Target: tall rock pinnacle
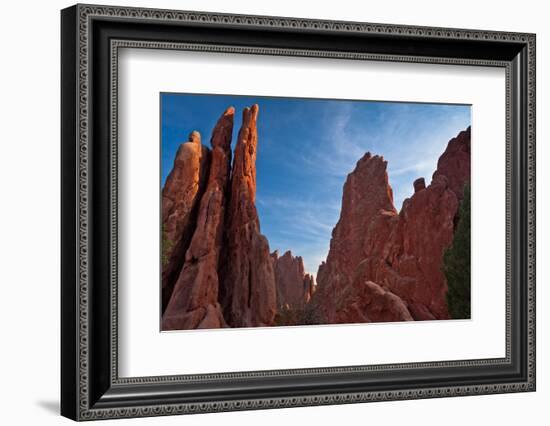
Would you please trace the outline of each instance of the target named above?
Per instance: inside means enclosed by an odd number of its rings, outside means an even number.
[[[163,262],[162,275],[162,307],[164,311],[172,293],[174,285],[183,264],[185,254],[192,238],[200,199],[205,187],[209,164],[209,150],[201,144],[200,134],[194,130],[189,136],[189,141],[180,145],[175,158],[173,168],[166,180],[162,193],[162,238],[163,242],[162,253]]]
[[[231,150],[231,141],[234,118],[234,108],[230,107],[225,111],[216,124],[211,137],[212,155],[207,185],[201,200],[196,225],[191,242],[185,256],[185,262],[177,280],[169,303],[163,316],[162,325],[162,330],[205,328],[219,328],[226,325],[218,299],[219,283],[218,269],[220,253],[222,248],[227,189],[230,180]]]
[[[223,281],[221,288],[221,300],[226,320],[231,327],[264,326],[273,325],[276,309],[276,293],[274,272],[267,239],[260,232],[260,225],[255,204],[256,182],[256,157],[258,140],[256,122],[259,108],[257,104],[244,109],[242,124],[238,137],[232,171],[230,198],[227,214],[225,247],[222,271]]]
[[[345,289],[351,285],[357,267],[368,255],[367,250],[379,249],[388,236],[391,226],[397,216],[393,203],[393,196],[386,169],[388,163],[381,157],[366,153],[357,163],[355,170],[349,174],[344,185],[340,218],[333,231],[327,262],[320,267],[317,276],[317,289],[310,301],[328,323],[340,322],[338,315]]]

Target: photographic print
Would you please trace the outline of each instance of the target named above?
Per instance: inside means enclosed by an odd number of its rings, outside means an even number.
[[[462,319],[470,319],[470,180],[471,105],[173,93],[160,93],[161,204],[160,255],[161,331],[250,327],[294,326]]]

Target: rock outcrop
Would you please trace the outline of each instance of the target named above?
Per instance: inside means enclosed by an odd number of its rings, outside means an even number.
[[[220,298],[226,320],[231,327],[268,326],[273,325],[276,312],[276,296],[275,277],[267,239],[260,232],[260,225],[255,204],[256,180],[257,126],[258,104],[244,109],[242,124],[238,137],[232,171],[230,196],[226,219],[226,229],[222,273],[222,281]]]
[[[166,180],[162,193],[162,239],[163,243],[162,252],[162,308],[164,312],[172,293],[175,282],[183,265],[185,254],[189,246],[194,231],[199,202],[205,187],[210,157],[208,149],[201,144],[200,134],[196,131],[189,134],[189,141],[180,145],[175,158],[173,168]]]
[[[469,126],[466,130],[462,131],[454,138],[450,140],[446,149],[439,159],[436,171],[434,173],[433,178],[440,176],[446,176],[448,183],[448,188],[456,194],[458,199],[462,200],[465,181],[466,182],[470,181],[471,145],[471,129]]]
[[[362,279],[358,279],[353,285],[346,289],[344,295],[346,303],[339,311],[338,316],[339,322],[344,323],[390,322],[403,321],[412,321],[413,319],[405,303],[401,298],[377,284],[371,281]]]
[[[470,127],[449,141],[446,149],[439,159],[437,168],[433,175],[431,184],[424,188],[418,188],[410,199],[405,200],[399,216],[399,221],[395,227],[383,253],[383,258],[370,273],[374,281],[384,286],[405,300],[412,315],[415,320],[448,319],[449,315],[446,301],[447,283],[442,269],[443,253],[453,240],[459,203],[462,198],[465,184],[470,181]]]
[[[358,265],[374,250],[379,251],[387,240],[398,214],[393,205],[393,194],[389,183],[386,169],[387,163],[382,157],[367,153],[357,163],[355,170],[349,174],[344,185],[340,218],[333,231],[326,263],[321,264],[317,274],[317,289],[311,300],[313,308],[322,319],[322,322],[331,323],[348,322],[348,317],[340,312],[347,304],[345,288],[350,288]]]
[[[298,256],[294,257],[290,251],[285,252],[281,257],[276,250],[271,255],[273,262],[276,284],[277,306],[278,309],[286,305],[290,309],[301,309],[309,300],[314,290],[314,281],[313,276],[305,273],[303,261],[302,257]]]
[[[447,148],[439,160],[430,185],[426,186],[423,178],[414,181],[414,195],[404,201],[400,214],[395,211],[386,172],[386,164],[381,157],[373,157],[369,154],[359,161],[355,170],[349,175],[344,188],[341,217],[333,232],[329,254],[325,263],[320,266],[317,276],[317,290],[310,303],[322,311],[324,321],[335,323],[365,321],[379,321],[445,319],[449,317],[445,298],[447,286],[442,269],[443,252],[452,242],[456,215],[464,186],[470,179],[470,128],[450,141]]]
[[[406,303],[414,319],[418,320],[435,319],[448,319],[448,314],[445,296],[447,287],[442,268],[443,251],[450,245],[454,231],[454,220],[458,207],[458,198],[448,187],[446,178],[439,174],[428,187],[419,190],[409,199],[405,200],[397,221],[393,224],[391,232],[381,251],[373,252],[366,256],[363,275],[402,298]]]
[[[218,269],[220,253],[222,248],[227,189],[230,179],[231,153],[231,141],[235,110],[231,107],[226,110],[216,124],[211,137],[211,162],[207,186],[201,199],[196,225],[190,245],[186,252],[184,264],[176,283],[162,320],[162,330],[169,330],[203,328],[218,328],[226,326],[218,299],[219,287]]]

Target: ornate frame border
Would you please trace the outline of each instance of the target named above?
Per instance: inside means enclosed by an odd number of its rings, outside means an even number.
[[[76,5],[78,26],[77,67],[77,160],[76,175],[78,180],[77,209],[77,304],[76,308],[78,353],[76,367],[78,402],[75,418],[80,420],[252,409],[439,397],[525,391],[535,390],[535,41],[535,36],[531,34],[377,24],[256,16],[235,15],[134,8]],[[523,43],[527,46],[527,99],[527,159],[528,175],[526,200],[529,242],[527,247],[528,295],[527,381],[479,386],[457,386],[375,392],[343,393],[295,397],[281,397],[195,403],[182,403],[116,408],[93,408],[90,400],[89,377],[90,334],[89,329],[89,246],[90,184],[89,139],[90,83],[89,79],[90,29],[92,18],[105,18],[113,17],[138,20],[142,22],[167,21],[187,23],[204,23],[267,28],[287,28],[333,32],[392,35],[403,34],[417,37],[472,40],[494,40]],[[233,378],[335,373],[410,368],[499,364],[510,362],[511,319],[510,306],[510,255],[511,159],[510,143],[512,132],[510,127],[511,67],[508,62],[451,58],[425,57],[286,49],[225,46],[185,43],[149,42],[137,40],[111,40],[111,158],[112,162],[111,173],[111,343],[112,347],[110,379],[114,385],[164,383]],[[342,367],[183,376],[166,376],[122,379],[118,377],[117,360],[117,169],[117,93],[118,49],[130,47],[282,55],[310,56],[331,58],[494,66],[506,68],[507,152],[507,174],[506,191],[507,195],[506,326],[506,359],[495,359],[353,367]]]

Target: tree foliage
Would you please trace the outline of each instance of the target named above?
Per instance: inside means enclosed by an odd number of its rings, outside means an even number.
[[[464,196],[459,209],[458,222],[452,243],[448,249],[444,252],[444,264],[443,269],[448,283],[447,302],[450,315],[454,319],[469,319],[471,298],[470,287],[471,276],[470,267],[471,260],[470,243],[470,185],[466,184],[464,191]]]

